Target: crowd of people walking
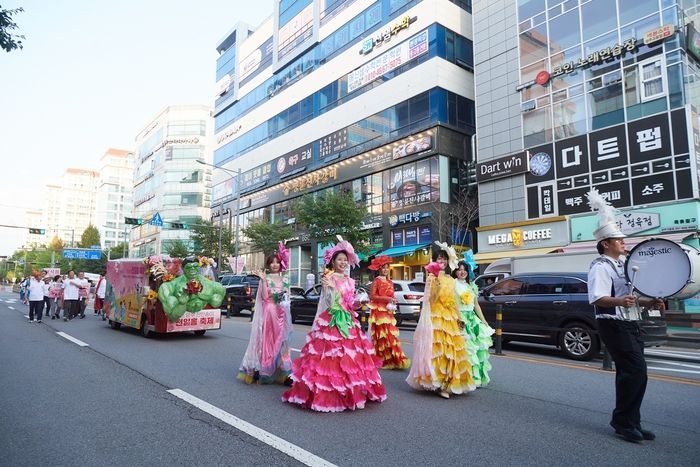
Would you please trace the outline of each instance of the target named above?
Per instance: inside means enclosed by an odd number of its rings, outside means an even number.
[[[29,306],[28,318],[30,322],[41,323],[43,317],[49,317],[53,320],[61,319],[61,311],[63,311],[63,321],[69,321],[77,317],[84,319],[92,284],[85,278],[85,274],[80,271],[76,277],[75,271],[70,270],[67,275],[56,275],[50,278],[45,271],[33,271],[31,275],[20,282],[20,301]],[[104,299],[106,283],[101,275],[94,292],[95,298],[95,314],[101,313]]]

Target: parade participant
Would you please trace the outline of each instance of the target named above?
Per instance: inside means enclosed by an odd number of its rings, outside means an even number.
[[[90,285],[89,280],[85,279],[84,272],[78,272],[78,280],[80,281],[79,296],[79,312],[80,319],[85,318],[85,311],[89,297]]]
[[[71,270],[68,274],[68,276],[62,283],[64,302],[64,321],[72,320],[76,316],[78,315],[80,306],[79,301],[79,289],[82,285],[81,281],[75,277],[75,272]]]
[[[276,253],[269,255],[265,260],[266,271],[258,271],[254,272],[260,279],[256,297],[250,340],[237,377],[248,384],[255,382],[265,384],[276,382],[291,385],[289,377],[292,366],[289,339],[292,328],[289,297],[289,279],[286,273],[289,265],[290,254],[281,241]]]
[[[491,381],[487,373],[491,368],[489,361],[489,349],[493,343],[491,336],[496,331],[487,324],[478,301],[479,290],[477,285],[470,280],[470,266],[464,261],[460,261],[456,270],[452,271],[452,275],[456,279],[455,284],[458,306],[462,320],[465,325],[467,353],[471,367],[471,375],[477,387],[484,387]]]
[[[393,282],[388,278],[390,258],[389,256],[381,256],[373,259],[368,269],[379,272],[374,280],[370,292],[370,302],[369,333],[371,337],[377,356],[381,358],[383,363],[382,368],[387,369],[407,369],[410,365],[410,361],[403,352],[399,340],[399,331],[396,325],[395,313],[397,301],[394,296]]]
[[[461,394],[475,389],[474,381],[471,376],[471,367],[468,360],[463,323],[457,307],[455,281],[450,275],[451,270],[457,268],[457,258],[454,249],[445,243],[435,242],[432,262],[425,267],[428,273],[420,318],[414,334],[414,354],[407,382],[412,388],[437,392],[440,396],[447,399],[452,394]]]
[[[654,433],[642,428],[640,410],[647,383],[647,369],[639,322],[641,318],[639,303],[658,309],[664,309],[663,300],[639,299],[633,295],[633,291],[627,282],[624,269],[625,255],[624,234],[620,231],[615,218],[616,210],[594,189],[588,193],[589,203],[593,211],[598,210],[599,227],[593,232],[597,245],[598,252],[601,256],[592,262],[588,274],[588,289],[589,301],[594,307],[600,337],[615,363],[616,373],[615,387],[616,401],[610,424],[614,429],[616,434],[628,441],[635,442],[655,439]]]
[[[36,323],[41,323],[44,304],[44,294],[43,283],[40,279],[40,274],[38,271],[34,271],[29,279],[29,283],[27,287],[27,298],[29,302],[29,322],[33,322],[36,318]]]
[[[103,309],[106,292],[106,277],[101,274],[95,287],[94,298],[94,313],[98,315],[103,315]],[[107,319],[103,316],[103,320]]]
[[[44,313],[46,317],[51,316],[51,304],[52,306],[51,289],[50,278],[45,275],[42,279],[42,283],[44,299]]]
[[[54,276],[50,286],[50,296],[53,301],[53,310],[52,319],[60,319],[60,313],[63,306],[63,279],[61,275]]]
[[[298,359],[293,362],[292,378],[294,386],[282,395],[283,401],[296,404],[312,410],[326,412],[337,412],[364,408],[367,400],[380,402],[386,399],[386,391],[377,368],[381,365],[380,359],[375,356],[373,347],[361,330],[355,311],[355,283],[346,273],[348,266],[355,267],[359,264],[359,259],[350,243],[338,237],[339,241],[336,245],[323,253],[327,271],[321,281],[323,287],[315,320]]]

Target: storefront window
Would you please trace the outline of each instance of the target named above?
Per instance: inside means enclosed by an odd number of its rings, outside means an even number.
[[[618,0],[619,4],[620,23],[624,25],[639,18],[641,18],[651,14],[657,12],[659,7],[658,0]]]
[[[644,62],[625,68],[624,74],[625,96],[627,111],[627,119],[631,120],[656,113],[667,109],[664,82],[662,70],[663,70],[661,57],[650,61]]]
[[[574,72],[562,74],[552,79],[551,85],[553,90],[558,90],[583,83],[584,72],[577,68]],[[551,57],[552,65],[552,69],[565,63],[576,63],[582,58],[581,47],[582,46],[578,45],[556,54]]]
[[[581,12],[583,27],[583,40],[587,41],[616,28],[617,26],[617,16],[614,3],[609,0],[593,0],[581,6]]]
[[[554,54],[563,50],[571,47],[580,43],[580,31],[579,14],[577,10],[572,10],[549,21],[549,42],[550,54]]]
[[[557,140],[586,133],[586,117],[584,96],[580,96],[557,103],[553,105],[554,129],[554,135]]]
[[[546,22],[525,32],[520,34],[520,61],[521,65],[526,65],[545,58],[548,56],[547,37],[547,29]]]
[[[598,78],[589,82],[588,105],[588,109],[590,117],[590,128],[594,130],[619,123],[624,122],[624,104],[622,88],[621,72],[617,71]]]
[[[588,56],[606,48],[614,46],[619,43],[619,39],[617,31],[614,31],[609,33],[588,42],[584,43],[584,57],[588,57]],[[596,65],[593,65],[586,69],[586,78],[588,79],[605,74],[615,69],[619,69],[620,65],[619,60],[613,60],[610,64],[604,61]]]
[[[539,145],[552,140],[552,130],[551,123],[552,119],[551,106],[545,108],[536,110],[523,114],[523,127],[524,143],[525,147],[530,147]]]

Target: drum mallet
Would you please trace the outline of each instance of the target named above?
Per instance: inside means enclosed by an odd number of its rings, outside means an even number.
[[[630,286],[630,294],[634,296],[635,298],[635,313],[640,314],[639,312],[640,308],[638,295],[634,293],[634,284],[636,279],[636,275],[639,269],[639,266],[635,265],[633,265],[631,269],[632,269],[632,280]],[[640,315],[636,316],[637,319],[641,319]]]

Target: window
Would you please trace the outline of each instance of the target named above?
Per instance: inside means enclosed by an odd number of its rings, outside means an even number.
[[[617,15],[614,9],[615,7],[614,3],[609,0],[593,0],[581,6],[581,12],[583,36],[583,40],[586,41],[612,30],[617,27]]]
[[[557,277],[528,277],[524,293],[527,295],[546,295],[559,294],[563,293],[563,287],[561,278]]]
[[[586,122],[585,101],[584,96],[580,96],[560,102],[553,105],[554,128],[554,135],[556,139],[561,139],[586,133],[587,126]]]
[[[587,283],[580,279],[573,278],[567,277],[562,278],[563,288],[563,293],[568,294],[588,294]]]
[[[489,294],[494,296],[513,295],[519,295],[523,287],[523,281],[516,279],[507,279],[499,282],[495,285],[489,289]]]
[[[665,92],[664,86],[662,60],[659,58],[647,63],[641,63],[640,65],[642,85],[642,102],[658,98],[663,96]]]
[[[568,48],[576,45],[580,43],[580,32],[579,15],[577,10],[572,10],[549,21],[549,40],[550,54],[554,54]]]
[[[587,98],[591,129],[594,130],[619,123],[624,122],[624,102],[622,88],[621,72],[619,70],[593,80],[588,83],[590,92],[588,93]]]

